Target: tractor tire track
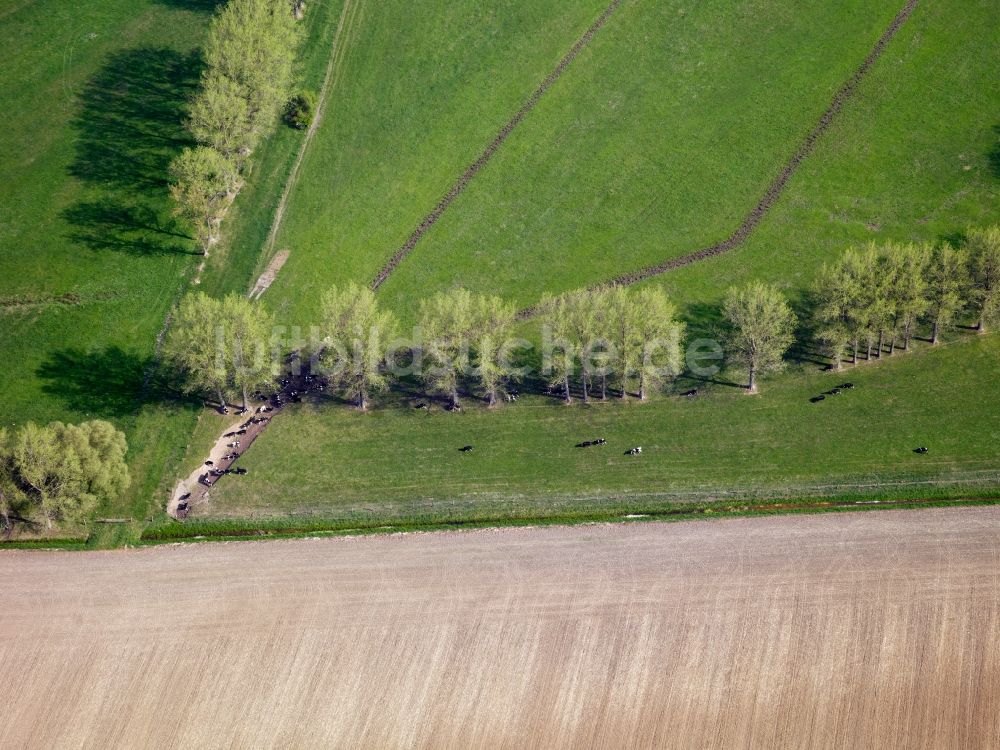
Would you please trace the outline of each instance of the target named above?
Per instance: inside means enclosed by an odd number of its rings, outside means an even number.
[[[448,192],[426,216],[384,267],[379,272],[371,284],[372,290],[377,290],[395,270],[422,238],[441,217],[451,204],[492,157],[513,131],[536,105],[544,94],[561,76],[582,50],[605,24],[623,0],[613,0],[561,60],[556,67],[540,84],[512,118],[505,124],[494,139],[479,156],[465,171]]]
[[[801,164],[812,152],[816,143],[828,129],[845,104],[856,92],[858,86],[893,38],[915,9],[919,0],[908,0],[861,64],[847,81],[838,91],[830,104],[794,154],[768,188],[763,196],[733,233],[726,239],[716,244],[670,260],[619,276],[598,286],[620,286],[633,284],[670,271],[731,251],[744,243],[779,199],[788,183]]]

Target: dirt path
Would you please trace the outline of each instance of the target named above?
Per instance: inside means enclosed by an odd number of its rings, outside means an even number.
[[[517,112],[501,129],[494,139],[473,163],[469,165],[459,179],[413,232],[401,248],[399,248],[390,260],[379,272],[371,284],[372,290],[377,290],[413,249],[430,228],[438,221],[451,204],[492,157],[517,126],[537,104],[546,91],[554,84],[593,37],[606,23],[615,10],[620,6],[622,0],[614,0],[560,61],[556,67],[541,83]]]
[[[273,282],[290,255],[289,250],[285,249],[277,253],[270,262],[267,268],[258,279],[248,296],[250,300],[257,300],[270,286]]]
[[[284,186],[261,257],[267,259],[273,250],[277,235],[282,223],[289,197],[297,182],[304,157],[323,118],[330,93],[339,81],[348,40],[356,34],[358,24],[362,15],[364,0],[345,0],[332,45],[332,52],[325,71],[318,98],[315,116],[304,136],[294,163]]]
[[[0,613],[1,748],[255,747],[558,748],[1000,748],[1000,506],[678,523],[584,526],[340,539],[184,545],[93,553],[0,552],[0,574],[8,583]]]

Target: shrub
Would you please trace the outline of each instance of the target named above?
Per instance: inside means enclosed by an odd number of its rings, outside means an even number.
[[[285,118],[286,123],[290,126],[297,129],[303,130],[309,127],[312,122],[315,115],[316,105],[316,98],[314,93],[310,91],[302,91],[291,98],[286,107]]]

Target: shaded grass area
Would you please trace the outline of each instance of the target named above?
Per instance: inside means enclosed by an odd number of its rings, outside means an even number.
[[[523,396],[517,403],[492,410],[469,403],[461,414],[416,410],[406,401],[363,414],[332,404],[304,405],[277,418],[242,461],[250,475],[219,484],[198,514],[229,517],[251,515],[404,517],[425,512],[461,515],[502,509],[526,516],[593,505],[817,496],[997,484],[996,442],[1000,435],[1000,410],[982,406],[1000,367],[1000,341],[995,337],[972,337],[941,347],[917,351],[835,374],[806,363],[766,383],[761,397],[748,397],[740,388],[701,383],[697,398],[666,397],[646,404],[635,402],[564,406],[543,396]],[[809,398],[847,379],[857,388],[814,405]],[[580,449],[577,442],[605,437],[607,446]],[[625,449],[641,444],[642,456],[623,456]],[[926,456],[912,452],[922,444],[932,449]],[[476,448],[469,454],[457,450],[468,443]],[[692,386],[683,380],[677,390]]]

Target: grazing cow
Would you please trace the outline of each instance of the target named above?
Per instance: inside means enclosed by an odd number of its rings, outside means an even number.
[[[189,506],[187,502],[182,502],[177,505],[177,509],[180,513],[187,510]]]
[[[687,391],[681,394],[682,396],[687,397],[693,397],[698,395],[698,389],[695,388]]]
[[[426,409],[428,408],[428,404],[423,402],[416,404],[414,408],[417,409]]]
[[[832,395],[830,396],[838,395],[842,392],[839,388],[835,388],[825,392],[823,392],[827,395]]]
[[[246,475],[249,471],[245,468],[240,467],[234,470],[236,475]]]
[[[210,460],[206,460],[204,465],[208,466],[212,466],[214,465],[214,461]]]
[[[190,491],[179,498],[180,501],[184,501],[188,500],[191,496],[191,495]]]
[[[608,442],[603,438],[599,438],[592,443],[595,445],[604,445]]]
[[[838,386],[836,386],[840,389],[845,390],[849,390],[854,388],[855,387],[853,383],[845,383]]]
[[[460,448],[460,451],[464,453],[466,452],[470,452],[474,449],[472,445],[467,445]]]
[[[922,446],[915,449],[914,450],[915,453],[920,454],[924,454],[928,453],[929,449],[926,447]]]
[[[629,449],[625,453],[625,455],[638,455],[642,453],[642,446],[638,446]]]
[[[825,396],[824,395],[820,395],[818,396],[812,397],[810,400],[811,403],[817,403],[823,400],[825,400]]]

